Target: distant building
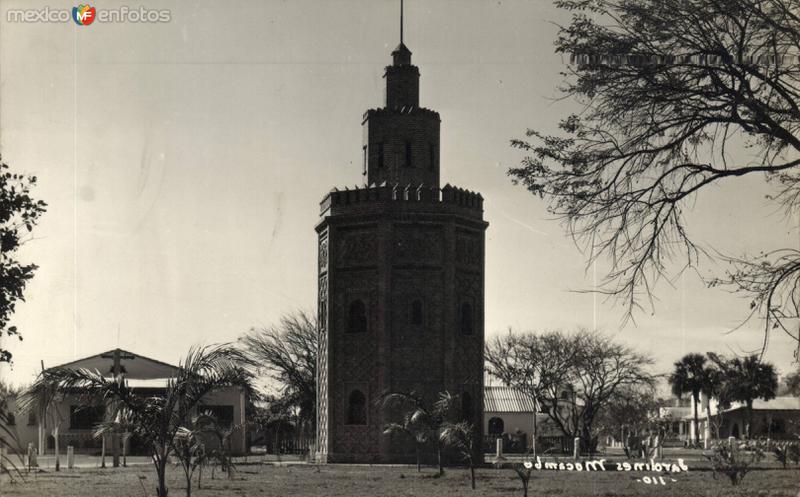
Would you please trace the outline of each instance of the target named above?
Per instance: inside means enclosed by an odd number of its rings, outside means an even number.
[[[500,437],[505,439],[504,452],[522,452],[531,448],[534,418],[536,415],[537,433],[537,447],[539,451],[551,450],[557,452],[571,452],[572,437],[566,437],[547,414],[546,407],[542,406],[537,410],[533,399],[526,393],[511,387],[503,386],[485,386],[484,391],[484,404],[483,431],[485,435],[484,449],[490,452],[495,452],[495,440]],[[561,393],[560,408],[564,409],[568,406],[565,393],[572,392],[565,388]]]
[[[753,401],[752,416],[751,438],[790,439],[796,440],[800,432],[800,397],[790,396],[782,396],[766,401],[758,399]],[[746,406],[740,402],[735,402],[728,408],[718,412],[715,399],[711,399],[710,405],[711,423],[709,423],[706,409],[707,399],[701,396],[698,412],[700,439],[712,439],[716,437],[716,424],[719,424],[719,438],[726,438],[730,437],[743,438],[746,433],[746,425],[748,418]],[[692,419],[692,413],[683,418],[688,421]]]
[[[59,432],[59,446],[62,453],[66,453],[66,447],[71,444],[77,453],[97,453],[102,445],[102,440],[94,437],[95,425],[105,418],[105,405],[87,405],[87,398],[78,392],[64,396],[63,400],[49,410],[46,419],[38,419],[36,412],[23,412],[18,410],[14,398],[9,403],[8,409],[11,415],[7,426],[17,439],[16,444],[23,449],[31,442],[41,455],[54,449],[55,441],[51,433],[54,421],[60,419]],[[157,396],[163,393],[167,382],[176,375],[179,367],[123,350],[117,349],[57,366],[54,368],[95,370],[113,379],[115,353],[119,357],[121,374],[134,390],[144,396]],[[236,387],[227,387],[205,397],[199,409],[211,412],[223,424],[234,426],[244,426],[245,395],[243,389]],[[247,453],[247,447],[244,428],[236,428],[231,437],[231,451],[236,454]],[[140,446],[134,437],[130,442],[128,453],[138,453],[149,449]],[[111,455],[111,437],[106,437],[107,454]],[[6,444],[14,449],[10,440],[5,440]]]

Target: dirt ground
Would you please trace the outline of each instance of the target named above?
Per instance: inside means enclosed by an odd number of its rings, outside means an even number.
[[[216,469],[213,480],[207,468],[202,475],[202,488],[198,488],[195,474],[192,495],[196,497],[246,496],[315,497],[361,496],[366,497],[410,496],[431,497],[490,496],[522,496],[522,485],[513,470],[488,467],[477,469],[477,490],[471,490],[468,469],[449,468],[443,477],[436,477],[435,469],[425,468],[418,474],[415,467],[333,465],[319,466],[300,464],[281,466],[250,463],[239,465],[234,478],[228,479]],[[750,472],[739,487],[733,487],[727,479],[715,480],[709,471],[691,471],[665,478],[665,484],[644,482],[646,475],[657,481],[656,473],[534,471],[530,484],[530,496],[555,496],[570,497],[593,496],[664,496],[675,497],[800,496],[800,469],[784,469],[771,468]],[[0,497],[155,497],[154,473],[148,465],[114,469],[80,468],[57,473],[50,470],[31,474],[12,483],[6,475],[0,478]],[[185,481],[180,467],[171,467],[168,471],[170,497],[186,496]]]

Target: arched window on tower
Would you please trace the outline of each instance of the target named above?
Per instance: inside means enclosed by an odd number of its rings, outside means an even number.
[[[464,335],[472,335],[474,331],[474,316],[473,309],[472,305],[468,302],[463,302],[460,307],[460,323],[461,333]]]
[[[365,333],[367,330],[367,319],[366,306],[362,300],[355,300],[349,305],[348,320],[348,333]]]
[[[350,394],[348,400],[347,420],[347,424],[354,425],[365,425],[367,421],[366,408],[366,396],[359,390],[353,390]]]
[[[472,397],[469,393],[465,391],[461,396],[461,417],[463,421],[472,422],[474,417],[474,407]]]
[[[421,326],[423,323],[423,305],[421,300],[417,299],[411,303],[410,310],[410,324],[414,326]]]
[[[363,168],[362,175],[366,175],[368,170],[368,148],[365,144],[365,146],[363,146]]]

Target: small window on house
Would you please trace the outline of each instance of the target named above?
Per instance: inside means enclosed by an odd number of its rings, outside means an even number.
[[[27,425],[29,426],[33,426],[37,424],[37,417],[35,412],[34,411],[30,411],[28,412]]]
[[[366,396],[359,390],[353,390],[349,396],[348,401],[347,424],[354,425],[366,425]]]
[[[488,423],[488,431],[490,435],[501,435],[504,431],[504,422],[502,418],[496,417],[492,417]]]
[[[202,405],[198,410],[199,412],[210,415],[220,427],[229,428],[234,425],[234,409],[232,405]]]
[[[431,171],[435,170],[435,146],[433,143],[429,143],[429,168]]]
[[[378,145],[377,156],[378,154],[377,160],[378,158],[378,168],[383,168],[384,166],[384,146],[383,142],[379,142]]]
[[[105,410],[104,406],[101,405],[97,406],[70,406],[70,429],[86,430],[93,429],[104,419]]]
[[[405,145],[405,161],[406,167],[414,167],[412,160],[412,149],[411,142],[406,140]]]
[[[464,335],[472,335],[474,331],[473,314],[473,309],[470,303],[465,302],[461,304],[460,310],[461,332]]]
[[[368,149],[366,145],[363,148],[363,169],[362,174],[365,175],[367,174],[368,164]]]
[[[348,333],[363,333],[367,331],[367,323],[366,306],[362,300],[355,300],[349,305],[348,322]]]
[[[418,299],[411,302],[410,315],[410,323],[415,326],[421,326],[423,323],[423,306],[422,301]]]

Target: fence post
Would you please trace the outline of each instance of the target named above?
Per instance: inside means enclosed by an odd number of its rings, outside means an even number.
[[[499,462],[505,460],[504,456],[503,455],[503,439],[501,438],[496,438],[496,455],[495,462]]]
[[[575,460],[578,460],[580,455],[580,438],[575,436],[574,441],[573,452],[573,456]]]
[[[68,469],[73,469],[74,467],[74,448],[72,445],[68,445],[67,448],[67,459]]]

